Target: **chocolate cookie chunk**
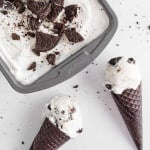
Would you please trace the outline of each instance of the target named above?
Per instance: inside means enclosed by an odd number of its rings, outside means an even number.
[[[63,6],[59,5],[57,5],[54,3],[53,4],[52,2],[51,11],[47,17],[49,21],[53,22],[63,9]]]
[[[54,54],[48,54],[46,58],[49,64],[54,65],[55,65],[56,55]]]
[[[0,7],[3,7],[4,1],[5,0],[0,0]]]
[[[40,23],[38,18],[36,18],[29,16],[28,19],[29,24],[29,28],[32,30],[37,30],[39,27],[41,23]]]
[[[34,51],[37,52],[45,52],[50,50],[56,46],[60,39],[60,36],[56,36],[47,34],[42,32],[37,32],[36,35],[36,43]]]
[[[12,39],[15,40],[20,40],[20,36],[18,34],[14,33],[12,33]]]
[[[54,4],[63,6],[64,4],[64,0],[50,0],[50,2]]]
[[[77,32],[75,28],[71,28],[69,29],[65,29],[65,34],[69,41],[75,43],[77,43],[82,41],[85,39],[81,36],[83,35],[81,35]]]
[[[54,27],[53,31],[55,34],[62,35],[62,34],[64,31],[64,24],[56,22],[54,23]]]
[[[109,61],[109,64],[113,66],[114,66],[120,61],[122,57],[117,57],[112,59]]]
[[[78,6],[76,5],[70,5],[66,7],[65,6],[65,11],[66,19],[67,21],[72,22],[75,16],[76,17],[77,16],[77,12]]]
[[[7,10],[13,10],[15,7],[13,3],[9,1],[4,1],[3,8]]]
[[[35,33],[33,32],[27,32],[27,35],[33,38],[35,37]]]
[[[36,69],[36,62],[31,63],[30,65],[27,69],[27,70],[31,70],[35,71]]]
[[[23,6],[24,5],[22,1],[20,0],[14,0],[14,3],[13,3],[16,8],[19,8]]]
[[[21,14],[25,11],[26,8],[23,4],[20,8],[19,6],[18,13]]]
[[[3,11],[0,11],[3,15],[7,15],[8,13],[9,12],[5,10],[1,10]]]
[[[27,2],[27,6],[30,11],[35,14],[36,14],[38,18],[42,20],[47,17],[47,16],[51,11],[51,3],[48,2],[48,4],[45,0],[45,2],[40,2],[32,0],[28,0]]]

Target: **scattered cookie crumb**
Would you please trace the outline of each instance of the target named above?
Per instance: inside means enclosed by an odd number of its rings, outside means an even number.
[[[23,141],[20,143],[23,145],[26,143]]]
[[[77,85],[73,86],[73,88],[77,89],[79,86],[80,85]]]

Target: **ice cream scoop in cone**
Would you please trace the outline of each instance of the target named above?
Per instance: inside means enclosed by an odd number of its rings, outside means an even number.
[[[142,91],[141,78],[135,61],[133,58],[129,58],[117,57],[118,58],[114,58],[109,61],[105,75],[105,83],[106,87],[110,90],[114,100],[117,105],[119,110],[126,125],[133,139],[138,150],[142,150],[143,148],[142,133]]]
[[[35,138],[30,149],[31,150],[56,150],[65,143],[72,138],[76,138],[82,131],[82,121],[81,117],[80,110],[75,101],[75,100],[70,97],[66,96],[62,96],[64,97],[55,97],[50,103],[47,107],[46,112],[46,117],[41,128],[39,132]]]

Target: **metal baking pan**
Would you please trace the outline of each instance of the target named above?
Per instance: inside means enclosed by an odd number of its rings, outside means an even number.
[[[53,86],[68,79],[74,75],[79,72],[93,61],[103,50],[109,42],[113,36],[117,28],[118,23],[116,15],[105,0],[99,0],[101,4],[104,8],[109,18],[109,25],[105,32],[101,34],[98,38],[93,41],[85,46],[80,50],[73,55],[57,66],[56,66],[51,70],[36,81],[33,83],[29,85],[24,85],[17,81],[13,75],[12,75],[7,66],[3,61],[4,60],[0,59],[0,69],[12,87],[17,91],[21,93],[29,93],[39,91]]]

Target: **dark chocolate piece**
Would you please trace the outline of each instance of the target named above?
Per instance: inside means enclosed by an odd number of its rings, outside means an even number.
[[[65,6],[65,11],[66,19],[67,21],[72,22],[75,17],[77,16],[77,12],[78,6],[76,5],[70,5],[66,7]]]
[[[28,18],[29,24],[29,28],[32,30],[38,30],[39,27],[41,23],[40,23],[38,18],[36,18],[29,16]]]
[[[55,65],[56,57],[56,55],[54,54],[48,54],[46,58],[49,64],[51,65]]]
[[[0,7],[3,7],[4,1],[5,0],[0,0]]]
[[[49,21],[53,22],[63,9],[63,6],[57,5],[53,3],[52,2],[51,11],[47,17]]]
[[[109,62],[109,64],[114,66],[119,62],[122,57],[115,57],[117,58],[112,58]]]
[[[51,3],[44,2],[40,2],[32,0],[28,0],[27,4],[28,8],[28,9],[32,11],[32,13],[36,14],[38,18],[42,20],[47,17],[47,16],[51,11]]]
[[[35,62],[31,63],[31,64],[27,69],[27,70],[31,70],[35,71],[36,69],[36,62]]]
[[[33,38],[35,37],[35,33],[33,32],[27,32],[27,35]]]
[[[36,35],[36,41],[35,50],[33,51],[44,52],[49,51],[50,50],[56,46],[60,39],[60,36],[56,36],[47,34],[42,32],[37,32]]]
[[[81,42],[85,39],[81,36],[83,35],[80,35],[77,31],[76,33],[76,29],[74,28],[70,28],[72,29],[65,29],[65,34],[69,41],[75,43]]]
[[[14,33],[12,33],[12,39],[15,40],[20,40],[20,36],[18,34]]]
[[[130,89],[126,90],[120,95],[112,93],[112,95],[116,103],[123,118],[130,133],[136,145],[138,150],[142,150],[143,148],[143,142],[142,135],[143,137],[142,122],[142,93],[141,84],[137,89],[137,90]]]
[[[66,135],[66,134],[61,131],[55,126],[50,122],[48,118],[46,118],[39,132],[35,138],[30,149],[31,150],[56,150],[66,142],[70,139],[70,137]]]

